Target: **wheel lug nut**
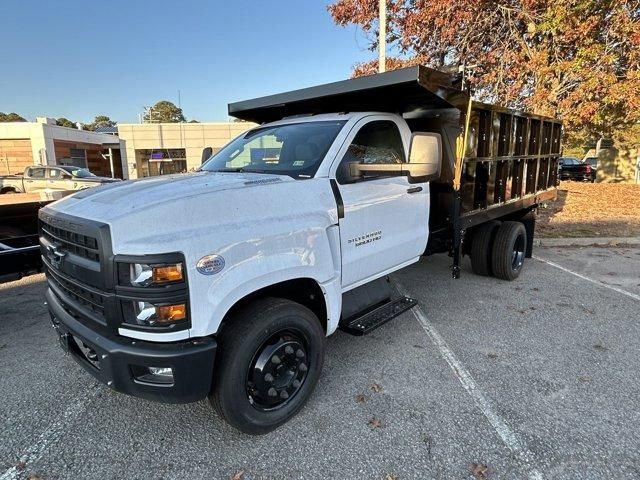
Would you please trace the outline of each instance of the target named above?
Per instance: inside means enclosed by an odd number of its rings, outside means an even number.
[[[264,381],[269,383],[273,382],[274,378],[270,373],[267,373],[264,377]]]
[[[293,348],[289,345],[285,347],[285,353],[289,355],[293,353],[294,352]]]
[[[277,355],[275,355],[271,358],[271,362],[277,365],[281,363],[281,360],[279,356]]]
[[[302,349],[298,349],[296,352],[296,357],[301,358],[303,358],[305,355]]]
[[[301,382],[297,379],[292,382],[292,386],[295,388],[299,388],[301,384]]]
[[[308,369],[307,365],[305,363],[301,363],[299,366],[299,370],[303,372],[306,372]]]
[[[280,398],[285,399],[287,399],[289,397],[289,393],[288,395],[287,391],[283,390],[280,394]]]
[[[267,393],[268,393],[269,396],[273,397],[277,396],[277,392],[275,388],[270,388]]]

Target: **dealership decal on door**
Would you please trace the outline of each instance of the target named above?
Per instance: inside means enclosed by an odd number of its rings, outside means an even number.
[[[196,267],[198,272],[204,275],[213,275],[219,273],[225,266],[225,261],[223,257],[219,255],[206,255],[197,262]]]

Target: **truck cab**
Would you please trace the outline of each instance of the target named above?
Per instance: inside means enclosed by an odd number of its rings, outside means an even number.
[[[297,91],[288,102],[280,98],[230,105],[230,114],[262,123],[235,139],[205,162],[198,172],[119,183],[77,193],[40,210],[41,250],[49,282],[46,298],[60,343],[85,369],[114,390],[163,402],[189,402],[207,397],[225,420],[246,433],[259,434],[273,430],[298,412],[312,393],[322,368],[326,338],[339,328],[356,335],[364,334],[414,305],[413,300],[395,295],[386,276],[417,261],[429,248],[430,228],[442,229],[439,222],[449,214],[433,215],[434,201],[443,195],[440,187],[435,197],[430,186],[450,174],[461,131],[458,119],[439,114],[417,122],[389,109],[380,100],[362,102],[356,111],[317,111],[319,92]],[[493,221],[491,232],[508,232],[507,250],[494,254],[505,259],[512,275],[520,274],[528,237],[522,223],[500,230]],[[496,215],[511,219],[528,214],[534,198],[527,207],[518,201]],[[371,86],[352,80],[340,84],[348,100]],[[407,87],[393,72],[375,77],[384,85]],[[385,106],[381,111],[361,108],[374,104]],[[468,220],[471,230],[484,222]],[[290,104],[292,112],[276,110]],[[425,71],[410,70],[408,78]],[[309,100],[301,107],[300,95]]]

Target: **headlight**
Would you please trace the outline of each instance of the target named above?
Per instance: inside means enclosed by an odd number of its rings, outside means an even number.
[[[115,259],[117,276],[117,284],[114,289],[119,307],[117,314],[117,323],[124,328],[157,333],[175,332],[191,328],[189,305],[188,274],[184,256],[179,252],[135,256],[131,255],[116,255]]]
[[[133,307],[136,323],[141,326],[166,326],[183,321],[187,319],[186,303],[182,303],[169,305],[157,305],[144,301],[133,301]]]
[[[135,263],[130,265],[130,273],[131,285],[136,286],[140,286],[159,285],[182,281],[184,280],[183,269],[182,263],[164,264],[143,264]]]

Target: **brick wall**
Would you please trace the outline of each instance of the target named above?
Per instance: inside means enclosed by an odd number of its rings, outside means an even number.
[[[22,173],[26,167],[34,164],[30,139],[0,139],[0,175],[8,175]]]

